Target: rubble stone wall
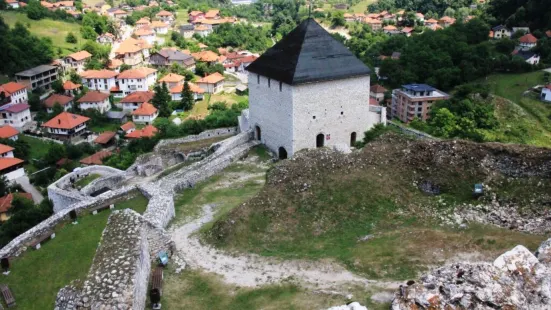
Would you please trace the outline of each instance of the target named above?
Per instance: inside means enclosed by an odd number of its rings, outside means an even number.
[[[168,146],[173,145],[182,144],[182,143],[198,141],[215,137],[222,136],[228,136],[237,134],[239,128],[235,127],[228,127],[226,128],[220,128],[211,130],[207,130],[200,133],[196,135],[192,135],[181,138],[161,140],[155,147],[154,150],[157,151]]]

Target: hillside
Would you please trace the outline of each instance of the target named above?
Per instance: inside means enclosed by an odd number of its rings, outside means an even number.
[[[359,151],[346,156],[323,149],[298,153],[294,159],[282,162],[268,172],[267,185],[256,197],[234,209],[226,218],[215,222],[211,230],[205,233],[203,238],[218,247],[230,250],[254,252],[266,256],[315,259],[332,258],[342,262],[350,269],[372,278],[406,279],[429,267],[452,259],[471,258],[482,259],[492,257],[517,244],[523,244],[533,249],[545,238],[540,235],[530,235],[516,230],[544,232],[546,227],[529,228],[521,225],[510,231],[508,221],[516,223],[516,219],[505,219],[487,211],[478,215],[482,223],[492,223],[492,218],[503,219],[502,228],[462,220],[454,207],[460,206],[469,209],[476,205],[497,210],[504,206],[520,209],[527,216],[550,209],[545,204],[551,197],[551,185],[548,181],[551,174],[551,151],[527,146],[494,144],[479,144],[463,141],[430,142],[413,140],[393,134],[388,134]],[[485,183],[487,194],[476,202],[472,197],[473,183]],[[429,193],[440,192],[436,196]]]
[[[76,45],[71,43],[67,43],[65,39],[68,33],[71,32],[76,36],[80,43],[84,42],[80,33],[80,25],[77,23],[73,23],[62,21],[48,19],[36,20],[29,19],[24,13],[19,13],[11,11],[1,11],[0,15],[4,20],[6,24],[13,28],[17,21],[28,27],[29,31],[33,34],[39,37],[51,38],[56,53],[58,48],[61,48],[63,54],[68,54],[76,51]]]

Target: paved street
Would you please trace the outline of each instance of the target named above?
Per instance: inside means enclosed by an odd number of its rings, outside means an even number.
[[[34,202],[37,204],[41,202],[44,198],[42,194],[30,183],[28,176],[27,177],[26,175],[19,178],[15,179],[16,183],[18,183],[22,187],[24,191],[31,194]]]

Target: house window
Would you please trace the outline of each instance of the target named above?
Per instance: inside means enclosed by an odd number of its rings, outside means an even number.
[[[279,82],[279,90],[281,93],[282,89],[282,82]]]

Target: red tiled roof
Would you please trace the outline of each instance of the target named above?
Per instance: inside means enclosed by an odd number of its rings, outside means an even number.
[[[14,150],[14,148],[10,146],[2,144],[0,144],[0,154],[3,154]]]
[[[551,30],[547,30],[545,33],[547,37],[551,38]]]
[[[19,83],[13,82],[8,82],[8,83],[1,85],[0,86],[0,92],[7,92],[7,97],[16,92],[25,88],[27,88],[25,86]]]
[[[197,83],[215,84],[219,82],[224,80],[224,76],[217,72],[202,78],[197,81]]]
[[[20,133],[16,129],[9,125],[5,125],[5,126],[0,127],[0,138],[9,138],[17,135]]]
[[[159,130],[155,127],[151,125],[146,125],[143,129],[139,129],[134,131],[130,133],[125,136],[126,138],[135,139],[143,138],[147,137],[150,138],[154,136],[158,131]]]
[[[137,91],[128,95],[121,100],[120,103],[143,103],[148,101],[152,99],[154,95],[154,92],[148,91]]]
[[[136,128],[135,124],[131,121],[128,122],[120,126],[121,129],[126,132],[127,131],[131,129],[132,129]]]
[[[102,133],[94,140],[94,143],[101,144],[106,144],[112,139],[115,137],[116,133],[111,131],[107,131]]]
[[[188,82],[190,89],[193,93],[198,93],[200,94],[205,92],[204,90],[197,85],[193,83],[190,83]],[[178,85],[176,85],[176,86],[170,89],[170,93],[176,94],[177,93],[181,93],[183,89],[184,85],[182,84]]]
[[[101,150],[94,154],[80,160],[80,163],[88,165],[102,165],[103,163],[103,159],[112,155],[112,152],[111,152],[107,150]]]
[[[44,105],[49,108],[54,108],[52,107],[56,104],[54,103],[59,103],[62,107],[73,101],[73,99],[75,98],[64,95],[58,94],[53,94],[45,100],[44,101]]]
[[[147,116],[152,115],[157,112],[157,108],[156,108],[151,104],[148,102],[143,102],[138,108],[132,112],[132,115],[138,115]]]
[[[12,113],[17,113],[30,109],[30,107],[28,104],[22,103],[18,103],[20,104],[16,104],[12,105],[4,110]]]
[[[104,93],[97,91],[88,91],[84,96],[80,98],[77,102],[81,103],[82,102],[101,102],[108,98],[109,96],[109,94]]]
[[[369,101],[369,105],[378,106],[379,106],[379,104],[377,100],[373,98],[370,98]]]
[[[17,158],[3,157],[5,158],[0,158],[0,171],[4,170],[11,167],[15,166],[24,162],[24,161],[18,158]]]
[[[88,51],[84,50],[80,51],[72,54],[70,54],[66,57],[72,58],[77,61],[83,60],[92,56]]]
[[[382,86],[378,84],[376,84],[371,86],[371,92],[378,93],[383,93],[387,91],[387,89]]]
[[[0,213],[5,213],[10,209],[12,208],[12,202],[14,197],[21,197],[32,201],[32,195],[29,193],[11,193],[7,195],[0,198]]]
[[[42,125],[44,127],[64,129],[71,129],[83,123],[87,122],[90,119],[87,117],[67,112],[63,112],[58,115]]]
[[[160,11],[160,12],[155,15],[157,16],[173,16],[173,14],[172,13],[165,10],[164,10]]]
[[[143,68],[139,68],[126,70],[119,74],[117,78],[118,80],[123,79],[128,79],[145,78],[149,75],[157,72],[157,70],[152,68],[142,67]]]
[[[208,18],[212,18],[216,17],[219,13],[219,10],[215,9],[212,9],[210,10],[205,13],[205,17]]]
[[[64,90],[72,90],[77,89],[81,87],[81,84],[76,84],[69,80],[65,82],[64,82],[63,86]]]
[[[203,51],[201,52],[194,53],[190,54],[195,58],[196,61],[210,62],[213,62],[218,60],[218,55],[215,53],[211,51]]]
[[[185,77],[174,73],[169,73],[169,74],[160,79],[159,82],[172,83],[177,83],[182,81],[186,78]]]
[[[90,70],[84,71],[79,75],[83,78],[90,79],[92,78],[96,79],[104,79],[116,77],[118,73],[114,71],[103,69],[101,70]]]
[[[519,42],[523,43],[527,43],[531,44],[533,43],[537,43],[537,38],[531,34],[529,33],[519,38]]]

